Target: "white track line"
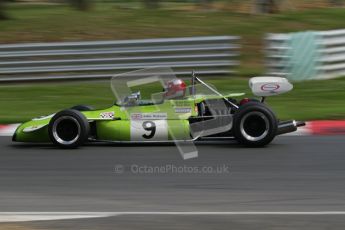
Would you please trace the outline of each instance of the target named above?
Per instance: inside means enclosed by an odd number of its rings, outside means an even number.
[[[60,220],[75,219],[96,218],[100,218],[117,216],[126,215],[178,215],[182,216],[191,215],[252,215],[310,215],[314,216],[325,215],[345,215],[345,211],[249,211],[245,212],[0,212],[0,222],[22,222],[27,221]]]
[[[0,223],[3,222],[17,222],[34,221],[55,220],[80,219],[89,218],[98,218],[114,216],[110,213],[100,212],[0,212]]]

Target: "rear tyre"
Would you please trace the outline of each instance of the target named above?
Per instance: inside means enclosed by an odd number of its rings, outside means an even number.
[[[84,144],[87,140],[89,135],[90,129],[89,123],[84,115],[80,112],[76,110],[68,109],[57,113],[51,120],[48,127],[49,137],[52,142],[56,145],[62,148],[76,148]]]
[[[259,147],[264,146],[268,144],[273,140],[276,135],[278,123],[276,117],[272,111],[266,106],[262,103],[258,102],[249,102],[240,107],[234,114],[234,118],[233,133],[238,142],[247,146],[254,147]]]
[[[74,106],[70,109],[81,111],[91,111],[95,109],[91,106],[85,105],[77,105],[75,106]]]

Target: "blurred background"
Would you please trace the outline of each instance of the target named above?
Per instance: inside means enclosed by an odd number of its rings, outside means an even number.
[[[182,77],[187,79],[190,72],[194,69],[207,81],[223,92],[245,92],[251,97],[248,86],[249,77],[264,75],[285,76],[295,82],[295,89],[291,93],[273,98],[269,98],[268,102],[282,119],[345,119],[345,79],[340,77],[345,75],[345,27],[343,22],[345,14],[345,0],[191,0],[187,1],[135,0],[122,1],[118,0],[96,1],[87,0],[51,1],[25,0],[27,1],[0,0],[0,123],[14,123],[21,122],[36,116],[50,113],[79,104],[90,104],[98,108],[110,106],[114,100],[110,88],[109,79],[112,74],[159,65],[170,66]]]

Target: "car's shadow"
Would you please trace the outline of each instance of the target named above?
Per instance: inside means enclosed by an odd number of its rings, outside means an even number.
[[[165,146],[173,146],[177,145],[173,142],[162,142],[152,143],[154,142],[146,143],[126,143],[106,142],[88,142],[83,146],[77,149],[87,148],[102,147],[117,147],[119,148],[124,147],[128,148],[129,147],[151,147],[158,146],[156,147]],[[238,144],[237,140],[231,139],[221,140],[200,140],[192,142],[187,143],[183,142],[178,143],[182,145],[186,145],[193,144],[197,146],[206,146],[223,147],[242,148],[245,146]],[[22,149],[32,148],[31,149],[37,148],[36,149],[63,149],[56,146],[50,143],[13,143],[9,145],[13,148]]]

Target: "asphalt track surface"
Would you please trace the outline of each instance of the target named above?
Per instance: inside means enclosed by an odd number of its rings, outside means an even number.
[[[75,150],[65,150],[57,149],[50,145],[11,144],[10,138],[0,137],[0,212],[168,212],[246,212],[250,211],[267,212],[300,212],[345,211],[345,136],[294,136],[289,137],[279,137],[268,147],[256,149],[242,147],[231,141],[198,143],[199,158],[184,161],[174,145],[124,145],[94,144]],[[90,219],[27,222],[23,223],[0,224],[0,229],[146,229],[336,229],[345,229],[345,215],[183,215],[122,215],[113,217]],[[169,166],[176,171],[168,170]]]

